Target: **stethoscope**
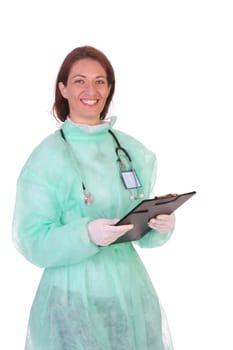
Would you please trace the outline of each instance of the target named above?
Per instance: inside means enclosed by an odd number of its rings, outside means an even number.
[[[135,169],[133,167],[132,163],[132,159],[129,154],[127,150],[123,147],[121,145],[119,141],[113,131],[109,129],[108,131],[113,138],[116,144],[115,152],[117,157],[117,161],[119,165],[120,175],[122,181],[125,189],[129,191],[131,200],[135,200],[144,197],[144,194],[138,190],[143,187],[142,186]],[[71,157],[76,167],[77,171],[83,180],[84,177],[81,173],[80,165],[78,165],[78,161],[72,149],[65,136],[64,131],[60,128],[60,133],[67,146]],[[83,192],[83,199],[85,204],[92,204],[94,201],[94,196],[86,189],[85,182],[81,181]]]

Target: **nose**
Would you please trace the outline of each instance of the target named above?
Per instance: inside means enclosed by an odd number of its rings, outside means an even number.
[[[96,94],[96,90],[97,91],[95,82],[87,82],[86,85],[86,93],[88,93],[88,95],[93,96]]]

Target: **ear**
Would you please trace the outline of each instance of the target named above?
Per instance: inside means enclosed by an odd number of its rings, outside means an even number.
[[[67,91],[66,86],[62,83],[64,82],[59,82],[58,85],[58,87],[62,96],[65,98],[67,98]]]

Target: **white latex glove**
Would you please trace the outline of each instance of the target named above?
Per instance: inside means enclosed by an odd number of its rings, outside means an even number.
[[[113,242],[118,238],[133,228],[133,224],[125,225],[113,226],[120,220],[118,219],[97,219],[88,223],[88,230],[90,239],[97,245],[100,246],[107,246]]]
[[[148,226],[152,229],[156,230],[158,233],[162,234],[167,233],[174,228],[175,224],[175,216],[173,213],[169,215],[159,215],[155,218],[153,218],[148,222]]]

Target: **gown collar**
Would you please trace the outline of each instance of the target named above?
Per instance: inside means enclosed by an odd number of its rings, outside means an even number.
[[[99,130],[104,129],[111,127],[115,124],[117,118],[115,117],[117,116],[112,116],[100,121],[101,122],[97,125],[80,124],[78,123],[73,122],[68,116],[67,121],[67,123],[69,123],[86,133],[92,133]]]
[[[99,121],[101,122],[97,125],[91,125],[79,124],[75,123],[69,118],[63,123],[62,128],[64,132],[66,137],[71,140],[71,139],[84,138],[88,138],[95,135],[95,136],[100,135],[107,134],[105,133],[109,131],[115,123],[117,118],[113,116],[106,119]]]

